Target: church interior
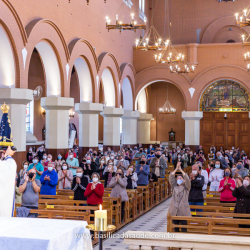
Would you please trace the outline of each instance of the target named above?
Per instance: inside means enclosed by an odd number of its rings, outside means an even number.
[[[36,248],[42,250],[122,250],[157,250],[248,249],[250,244],[250,132],[250,6],[248,0],[51,0],[36,1],[0,0],[0,7],[0,171],[0,240],[3,250],[27,250]]]

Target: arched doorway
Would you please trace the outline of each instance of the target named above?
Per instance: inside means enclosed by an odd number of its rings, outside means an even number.
[[[201,119],[200,136],[201,143],[206,151],[207,153],[212,145],[216,145],[217,149],[222,146],[225,149],[230,149],[233,147],[237,148],[238,147],[248,152],[250,148],[248,143],[250,138],[248,132],[250,127],[249,114],[249,103],[250,97],[249,93],[244,86],[236,81],[226,79],[224,80],[220,80],[213,83],[206,88],[200,98],[200,111],[203,111],[203,118]]]
[[[185,101],[183,95],[177,86],[171,83],[164,81],[157,81],[148,85],[140,91],[136,99],[136,109],[143,113],[148,113],[153,115],[153,119],[155,119],[151,121],[151,141],[161,141],[165,142],[169,141],[169,137],[168,132],[171,131],[171,128],[174,128],[176,135],[176,141],[181,142],[185,142],[185,121],[181,118],[181,113],[185,108]],[[175,110],[176,108],[176,115],[159,114],[159,109],[163,106],[167,99],[167,92],[168,94],[168,99]]]

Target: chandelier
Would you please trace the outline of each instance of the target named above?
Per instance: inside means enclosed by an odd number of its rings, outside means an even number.
[[[132,30],[136,32],[137,29],[146,29],[146,18],[144,18],[144,24],[137,24],[137,20],[136,22],[134,18],[134,13],[132,13],[131,16],[131,22],[129,23],[124,23],[118,19],[118,14],[116,14],[116,22],[115,24],[111,24],[111,21],[107,15],[106,20],[106,27],[108,30],[109,31],[111,29],[119,29],[121,34],[122,29],[123,30]]]
[[[159,108],[159,113],[162,114],[176,114],[176,109],[173,108],[170,103],[168,99],[168,85],[167,88],[167,99],[163,106],[164,107]]]
[[[236,25],[239,25],[241,27],[246,26],[250,26],[250,19],[247,18],[247,15],[249,11],[246,9],[245,8],[241,14],[240,16],[239,13],[237,13],[235,14],[236,20]]]

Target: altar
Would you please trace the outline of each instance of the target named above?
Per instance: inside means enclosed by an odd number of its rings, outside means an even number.
[[[87,228],[86,230],[87,222],[85,221],[65,220],[53,219],[31,218],[20,218],[14,217],[10,218],[0,217],[0,249],[3,250],[73,250],[92,250],[92,244],[90,232]]]

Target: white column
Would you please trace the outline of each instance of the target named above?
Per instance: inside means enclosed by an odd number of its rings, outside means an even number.
[[[41,99],[41,105],[46,111],[46,149],[64,149],[68,148],[69,140],[69,111],[74,105],[74,99],[65,97],[46,97]]]
[[[140,116],[137,123],[137,142],[141,144],[150,144],[150,123],[153,117],[153,115],[152,114],[140,113]]]
[[[122,144],[127,145],[133,145],[137,144],[137,121],[140,116],[140,112],[138,111],[124,111],[124,115],[122,117]]]
[[[95,103],[76,103],[75,106],[75,110],[79,115],[79,147],[98,147],[98,130],[99,126],[98,119],[99,121],[98,116],[103,110],[103,104]]]
[[[106,107],[101,114],[104,118],[104,122],[103,141],[103,145],[114,146],[119,146],[120,144],[120,117],[124,115],[124,111],[122,108],[118,108]]]
[[[1,106],[4,102],[10,106],[9,112],[9,116],[11,123],[11,127],[13,139],[14,146],[17,148],[17,151],[26,151],[26,106],[33,98],[33,90],[28,89],[8,88],[1,88],[0,91],[0,100]]]
[[[200,145],[200,119],[204,118],[203,117],[203,112],[199,111],[182,111],[182,117],[185,121],[185,145]]]

